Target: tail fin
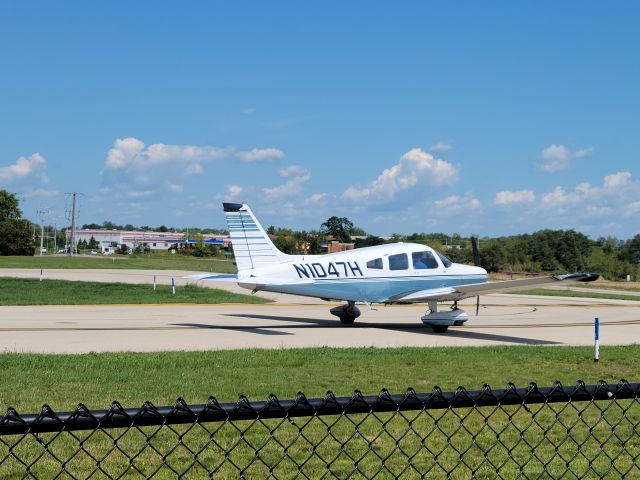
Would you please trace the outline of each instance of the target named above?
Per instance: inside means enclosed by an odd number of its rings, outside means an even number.
[[[223,203],[224,210],[238,271],[259,268],[278,264],[287,260],[287,255],[279,251],[272,242],[265,231],[246,204]]]

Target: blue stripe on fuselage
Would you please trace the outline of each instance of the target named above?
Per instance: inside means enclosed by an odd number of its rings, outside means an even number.
[[[419,277],[387,277],[365,278],[317,279],[313,283],[297,284],[266,285],[263,289],[269,291],[299,295],[344,300],[365,301],[375,303],[385,303],[389,298],[404,294],[408,294],[423,290],[451,287],[471,284],[486,283],[487,279],[485,275],[448,275],[432,276]]]

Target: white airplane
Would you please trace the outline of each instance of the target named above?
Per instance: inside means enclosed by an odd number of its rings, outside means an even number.
[[[468,314],[456,306],[459,300],[480,295],[566,280],[586,282],[597,280],[598,274],[582,273],[506,281],[488,282],[487,271],[480,267],[454,263],[442,254],[427,246],[413,243],[394,243],[320,255],[289,255],[277,250],[247,204],[223,203],[225,213],[238,271],[237,276],[221,275],[196,275],[189,277],[200,280],[231,280],[252,291],[267,291],[343,301],[347,304],[329,310],[344,324],[352,324],[361,314],[355,302],[367,304],[428,303],[428,310],[421,320],[435,332],[444,334],[451,325],[463,325],[468,319]],[[450,310],[438,311],[438,302],[454,302]]]

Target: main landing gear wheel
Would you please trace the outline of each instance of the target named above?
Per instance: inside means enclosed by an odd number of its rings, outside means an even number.
[[[455,302],[449,311],[438,311],[438,306],[436,301],[430,301],[428,304],[428,309],[426,314],[421,317],[422,322],[427,326],[431,328],[434,333],[446,333],[451,325],[462,326],[468,319],[468,315],[457,306],[457,302]]]
[[[359,309],[355,306],[355,302],[350,301],[345,305],[340,306],[332,308],[330,311],[331,314],[337,316],[340,320],[342,324],[346,325],[350,325],[354,323],[355,319],[359,317],[361,313]]]
[[[446,333],[448,329],[449,326],[447,325],[431,325],[431,327],[434,333]]]
[[[343,316],[339,316],[339,318],[342,324],[346,325],[350,325],[354,323],[356,317],[349,315],[341,315]]]

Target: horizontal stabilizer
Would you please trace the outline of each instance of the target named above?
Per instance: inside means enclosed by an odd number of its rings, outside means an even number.
[[[195,274],[184,277],[185,279],[194,280],[213,280],[218,281],[237,282],[237,275],[233,274]]]

